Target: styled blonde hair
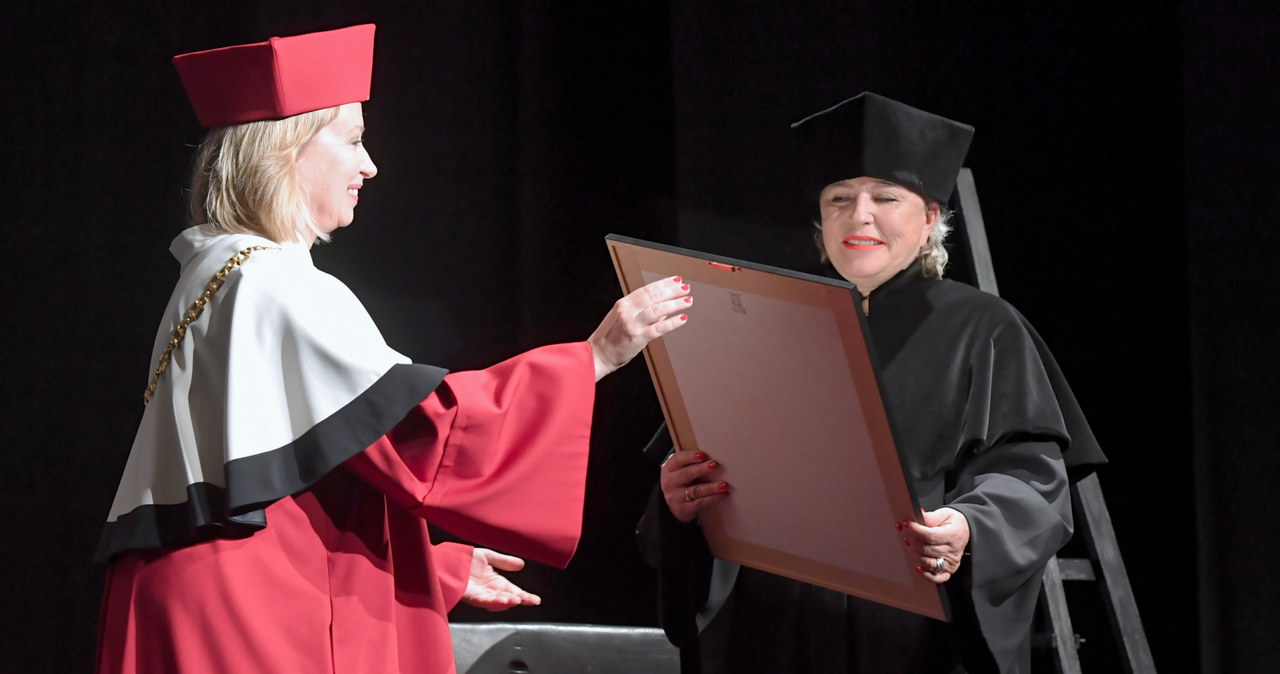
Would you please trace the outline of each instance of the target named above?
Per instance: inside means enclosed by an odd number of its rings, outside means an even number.
[[[257,121],[211,129],[197,149],[189,197],[189,217],[193,225],[208,223],[224,232],[256,234],[280,243],[297,239],[301,233],[309,233],[321,240],[328,240],[317,228],[307,198],[298,181],[296,165],[299,152],[315,134],[337,117],[340,108],[332,107],[274,120]]]
[[[943,277],[946,266],[949,261],[949,254],[945,247],[945,241],[952,229],[951,219],[954,213],[952,209],[926,198],[926,205],[938,207],[938,215],[920,255],[920,259],[922,263],[922,274],[926,277]]]

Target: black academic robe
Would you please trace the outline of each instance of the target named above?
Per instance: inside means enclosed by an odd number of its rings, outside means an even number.
[[[954,615],[950,624],[751,569],[712,560],[698,527],[679,524],[656,492],[639,530],[642,550],[659,572],[661,622],[672,642],[681,647],[685,672],[951,672],[961,665],[969,672],[1023,672],[1030,667],[1030,628],[1044,564],[1072,535],[1069,483],[1106,461],[1067,384],[1046,346],[1025,319],[1003,300],[960,283],[922,276],[917,262],[870,295],[867,320],[883,394],[908,479],[924,509],[951,507],[965,514],[972,533],[961,570],[944,585]],[[671,442],[661,431],[650,447],[663,454]]]

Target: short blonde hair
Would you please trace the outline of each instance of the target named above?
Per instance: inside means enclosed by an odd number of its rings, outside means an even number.
[[[294,240],[306,232],[327,241],[317,228],[307,198],[298,181],[296,163],[300,151],[315,134],[338,116],[339,108],[332,107],[274,120],[257,121],[211,129],[197,150],[188,202],[191,225],[211,223],[216,229],[230,233],[252,233],[281,243]]]
[[[938,207],[938,215],[920,255],[920,259],[922,263],[922,274],[926,277],[943,277],[945,269],[949,261],[949,254],[945,246],[946,239],[952,229],[951,221],[954,211],[946,206],[939,204],[926,197],[926,205]]]

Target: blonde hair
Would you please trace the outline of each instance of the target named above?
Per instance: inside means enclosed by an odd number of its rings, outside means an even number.
[[[949,261],[949,254],[945,247],[945,241],[952,229],[951,219],[954,213],[952,209],[926,198],[927,205],[938,206],[938,215],[920,255],[920,259],[922,263],[922,276],[943,278],[945,268]]]
[[[940,278],[944,276],[945,268],[949,261],[949,254],[945,246],[946,239],[953,227],[951,221],[955,211],[925,196],[926,208],[937,207],[938,216],[918,257],[922,264],[921,274],[925,277],[935,277]],[[814,240],[819,251],[821,263],[825,264],[829,262],[822,237],[821,222],[814,221]]]
[[[321,240],[327,240],[327,236],[318,231],[307,197],[298,181],[296,163],[300,151],[315,134],[338,116],[339,108],[332,107],[274,120],[257,121],[211,129],[197,150],[188,202],[191,225],[209,223],[216,229],[230,233],[251,233],[282,243],[296,239],[301,235],[310,234]]]

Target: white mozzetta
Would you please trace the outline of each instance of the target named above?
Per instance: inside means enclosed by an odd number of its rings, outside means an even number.
[[[215,233],[203,226],[186,229],[169,248],[181,265],[181,275],[159,327],[148,373],[152,371],[182,314],[200,296],[212,276],[236,253],[251,246],[267,246],[229,274],[224,284],[172,354],[171,361],[143,415],[108,521],[112,521],[140,506],[175,504],[187,501],[187,486],[200,483],[226,487],[224,468],[228,462],[285,447],[366,391],[395,365],[410,361],[388,347],[364,307],[343,283],[313,266],[308,247],[299,243],[279,244],[257,236]]]

